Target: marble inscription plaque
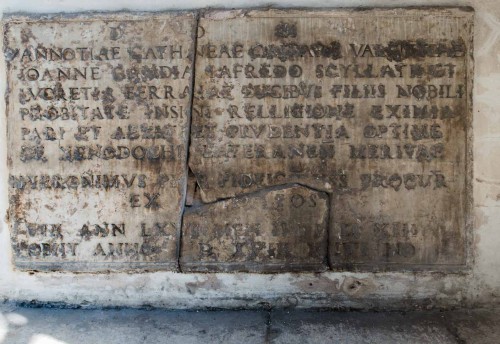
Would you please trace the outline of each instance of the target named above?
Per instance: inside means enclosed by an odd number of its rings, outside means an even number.
[[[208,12],[199,20],[196,54],[196,70],[189,164],[199,184],[203,201],[210,202],[288,183],[298,183],[331,194],[329,258],[333,269],[435,269],[462,267],[466,262],[468,224],[470,215],[470,147],[473,12],[468,9],[381,9],[358,11],[305,11],[285,10]]]
[[[300,186],[290,186],[260,192],[247,196],[238,197],[186,210],[183,221],[183,231],[180,261],[181,271],[216,272],[228,272],[235,271],[258,272],[315,271],[327,270],[327,230],[329,203],[326,193],[316,191]]]
[[[10,209],[9,214],[15,265],[21,269],[87,271],[142,269],[177,269],[178,244],[185,189],[187,149],[189,130],[192,72],[196,18],[192,13],[147,15],[116,15],[35,20],[27,18],[11,19],[5,26],[5,55],[8,66],[8,152]]]

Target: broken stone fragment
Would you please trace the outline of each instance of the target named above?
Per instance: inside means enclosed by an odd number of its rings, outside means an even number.
[[[296,185],[275,188],[244,196],[221,201],[186,210],[183,222],[180,263],[182,271],[199,272],[259,272],[263,273],[280,272],[311,271],[319,272],[326,269],[328,230],[327,232],[329,203],[327,194]]]
[[[178,270],[178,248],[187,174],[186,166],[189,129],[194,42],[196,18],[194,13],[184,12],[146,15],[121,14],[111,15],[83,15],[40,20],[22,17],[7,21],[5,28],[5,51],[8,59],[7,74],[8,89],[7,122],[10,209],[9,215],[15,266],[25,270],[52,270],[84,272],[146,270]]]

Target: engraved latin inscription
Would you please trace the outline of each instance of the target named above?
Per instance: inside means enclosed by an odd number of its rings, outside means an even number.
[[[264,11],[207,13],[199,22],[190,157],[189,165],[196,176],[204,202],[209,202],[289,183],[298,183],[331,194],[329,259],[332,267],[341,269],[354,267],[367,269],[449,267],[464,265],[466,258],[466,225],[469,214],[469,176],[471,67],[472,13],[461,9],[392,9],[363,11]]]
[[[187,210],[183,222],[183,236],[180,263],[182,271],[195,271],[206,272],[215,271],[228,272],[235,271],[258,272],[315,271],[326,271],[327,244],[328,198],[325,193],[294,185],[222,201]]]
[[[10,208],[8,213],[15,264],[20,269],[83,271],[131,270],[177,270],[209,272],[283,272],[290,271],[422,269],[441,270],[466,266],[470,227],[471,169],[472,11],[462,8],[393,9],[308,11],[298,10],[206,11],[198,17],[193,13],[99,15],[37,20],[20,16],[7,21],[4,28],[4,53],[7,64],[7,124]]]
[[[5,54],[8,66],[8,128],[10,220],[12,231],[12,244],[16,265],[21,268],[34,269],[92,271],[114,269],[176,269],[180,222],[186,173],[185,168],[189,125],[195,17],[191,14],[169,15],[94,17],[42,21],[12,20],[5,25]]]

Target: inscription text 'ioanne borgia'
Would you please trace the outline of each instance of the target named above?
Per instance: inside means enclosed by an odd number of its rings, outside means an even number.
[[[359,10],[242,10],[195,13],[113,14],[38,19],[19,17],[6,21],[4,52],[8,67],[7,122],[10,209],[9,222],[16,267],[31,270],[96,271],[119,270],[180,270],[186,272],[286,272],[338,270],[388,270],[429,269],[439,271],[467,267],[470,236],[471,197],[472,39],[473,12],[466,8],[403,8]]]
[[[186,179],[186,164],[191,95],[192,67],[196,19],[193,13],[143,16],[120,15],[40,21],[32,20],[7,23],[5,29],[5,53],[8,65],[8,151],[10,203],[10,221],[12,225],[12,244],[16,265],[21,268],[89,271],[111,269],[177,269],[178,245]]]

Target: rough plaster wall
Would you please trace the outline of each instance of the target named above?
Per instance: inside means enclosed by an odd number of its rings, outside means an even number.
[[[17,12],[49,13],[62,12],[134,10],[139,11],[153,11],[231,6],[236,7],[264,6],[289,7],[355,7],[441,5],[474,7],[476,12],[475,32],[474,129],[474,263],[472,271],[467,274],[446,275],[438,273],[342,273],[261,275],[253,274],[182,274],[167,272],[140,274],[84,274],[46,273],[32,274],[13,271],[8,229],[3,220],[0,224],[0,298],[20,301],[59,302],[67,304],[131,306],[151,305],[177,308],[196,307],[251,307],[272,306],[382,308],[409,308],[415,306],[451,306],[459,304],[489,304],[500,300],[500,168],[500,97],[500,2],[496,0],[421,0],[417,1],[395,0],[294,0],[269,2],[265,0],[203,0],[165,1],[145,0],[141,1],[123,0],[110,1],[94,0],[81,1],[61,0],[3,0],[0,4],[0,13]],[[0,202],[0,214],[5,214],[7,207],[7,180],[5,138],[5,106],[3,96],[0,100]],[[0,95],[5,92],[5,64],[0,60]]]

